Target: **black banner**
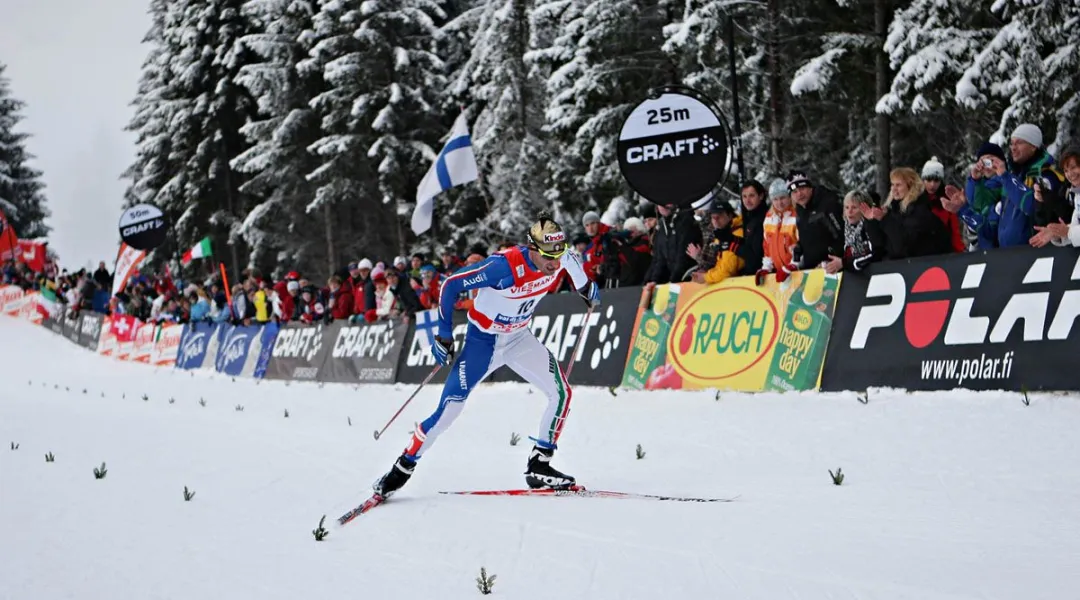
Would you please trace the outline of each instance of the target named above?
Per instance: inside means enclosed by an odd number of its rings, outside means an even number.
[[[265,378],[344,383],[391,383],[395,381],[395,371],[409,329],[404,323],[387,321],[371,324],[352,325],[344,321],[338,321],[328,325],[310,325],[291,323],[281,329],[277,335],[266,372]]]
[[[422,347],[416,335],[415,325],[411,323],[405,340],[405,344],[401,353],[396,376],[396,382],[419,384],[431,372],[435,365],[435,361],[429,349]],[[465,313],[460,311],[453,314],[455,348],[457,352],[461,351],[463,346],[468,324]],[[449,369],[444,368],[439,371],[432,380],[432,384],[441,384],[445,382]]]
[[[316,381],[320,368],[330,350],[330,345],[335,339],[327,333],[323,325],[308,325],[291,323],[281,328],[275,341],[265,377],[269,379],[277,379],[307,381]]]
[[[74,316],[67,311],[64,311],[62,318],[63,324],[63,336],[73,343],[79,344],[79,340],[81,320],[80,316]]]
[[[862,390],[873,385],[921,390],[971,389],[975,390],[1020,389],[1080,390],[1072,353],[1080,339],[1080,329],[1073,326],[1080,313],[1080,252],[1072,248],[1033,249],[1024,247],[874,264],[866,276],[844,275],[822,378],[823,391]]]
[[[330,344],[330,352],[325,354],[324,361],[319,370],[318,381],[352,383],[362,382],[373,383],[393,383],[395,379],[395,370],[409,327],[402,322],[384,321],[372,324],[350,325],[345,322],[336,322],[326,328],[324,342]]]
[[[103,315],[95,312],[84,312],[80,317],[79,321],[78,340],[79,344],[93,351],[97,351],[103,320]]]
[[[44,317],[42,322],[42,326],[59,335],[64,335],[64,315],[67,309],[67,305],[56,301],[54,308],[54,313]]]
[[[537,337],[555,356],[559,363],[565,367],[579,337],[584,337],[580,354],[577,358],[570,379],[570,384],[604,386],[614,386],[620,384],[642,288],[634,287],[602,291],[603,305],[585,322],[586,307],[580,296],[571,292],[546,296],[539,305],[529,327]],[[411,327],[398,369],[398,382],[418,383],[429,374],[435,363],[428,350],[422,348],[414,333],[415,329]],[[464,313],[455,313],[454,336],[459,352],[467,329],[467,323]],[[490,376],[487,381],[522,381],[519,377],[508,368],[502,367]],[[434,379],[439,382],[445,381],[445,369]]]

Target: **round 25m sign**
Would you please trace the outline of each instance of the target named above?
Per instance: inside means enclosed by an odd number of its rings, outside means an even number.
[[[617,147],[620,171],[633,190],[656,204],[687,207],[711,193],[715,187],[722,184],[730,169],[732,153],[726,124],[719,111],[701,94],[682,86],[661,89],[635,107],[622,126]]]

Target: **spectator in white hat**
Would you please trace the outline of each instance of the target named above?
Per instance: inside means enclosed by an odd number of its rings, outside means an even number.
[[[767,213],[763,228],[764,232],[762,268],[755,274],[755,282],[760,286],[769,273],[777,272],[776,268],[792,264],[792,250],[798,241],[795,210],[792,204],[787,185],[784,180],[777,178],[770,183],[768,195],[771,206]],[[785,272],[781,277],[787,277]]]
[[[941,202],[945,197],[944,190],[945,168],[935,155],[924,164],[920,173],[923,186],[923,195],[931,210],[944,224],[950,239],[950,247],[953,252],[964,252],[967,247],[962,235],[960,221],[956,214],[948,210]]]
[[[1009,151],[1010,156],[1009,171],[1023,182],[1026,187],[1035,195],[1036,205],[1033,224],[1040,227],[1052,223],[1069,222],[1072,217],[1072,207],[1056,200],[1063,198],[1065,189],[1065,178],[1055,163],[1054,158],[1043,148],[1043,134],[1039,127],[1030,123],[1025,123],[1016,127],[1010,136]]]

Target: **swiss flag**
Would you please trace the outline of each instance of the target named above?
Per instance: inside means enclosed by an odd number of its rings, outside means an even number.
[[[112,315],[112,321],[111,330],[118,342],[124,343],[133,341],[139,325],[138,319],[131,315]]]
[[[27,240],[18,240],[18,248],[21,253],[22,261],[34,272],[39,273],[44,271],[46,256],[46,244],[42,242],[38,242]]]

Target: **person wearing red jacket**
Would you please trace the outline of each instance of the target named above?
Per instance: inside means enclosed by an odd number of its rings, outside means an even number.
[[[288,288],[290,282],[286,280],[280,280],[274,284],[273,288],[277,295],[281,312],[280,321],[287,322],[291,320],[295,309],[295,304],[294,297],[290,292]],[[294,281],[296,290],[299,290],[299,284]]]
[[[348,290],[344,289],[341,278],[336,275],[329,277],[328,284],[329,291],[328,298],[329,309],[333,320],[347,320],[352,316],[354,299],[353,294]]]
[[[921,176],[924,186],[924,193],[929,199],[932,212],[943,222],[949,234],[951,248],[953,252],[964,252],[966,248],[961,231],[960,219],[956,214],[949,211],[941,204],[945,196],[943,183],[944,175],[944,165],[934,156],[923,165]]]
[[[429,264],[425,264],[420,269],[421,282],[417,292],[420,299],[420,302],[424,309],[436,308],[439,306],[440,288],[442,281],[434,266]]]
[[[586,236],[591,238],[583,253],[583,266],[586,274],[591,280],[602,284],[604,277],[601,268],[606,258],[604,253],[608,234],[611,228],[607,225],[601,222],[599,215],[593,211],[588,211],[583,216],[582,222],[584,227]]]

